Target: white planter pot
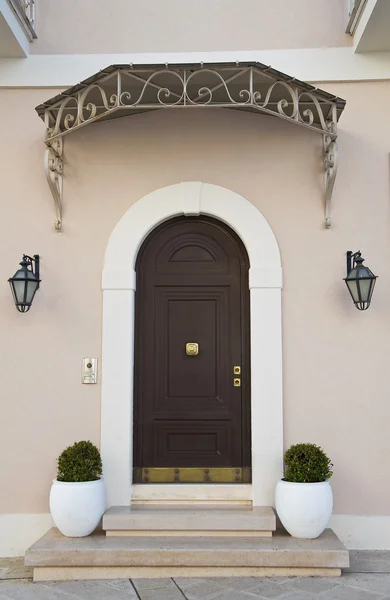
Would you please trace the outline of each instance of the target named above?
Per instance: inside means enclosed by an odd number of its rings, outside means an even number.
[[[106,503],[104,481],[102,477],[100,480],[85,482],[61,482],[54,479],[50,493],[50,509],[53,520],[56,526],[63,535],[70,537],[82,537],[87,536],[93,532],[105,511]]]
[[[277,513],[284,527],[293,537],[314,539],[318,537],[324,530],[327,526],[332,515],[333,503],[333,498],[332,491],[329,481],[314,483],[296,483],[280,480],[277,484],[275,494],[275,504]]]

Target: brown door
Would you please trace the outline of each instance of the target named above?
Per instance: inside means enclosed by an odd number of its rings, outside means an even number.
[[[242,243],[232,230],[219,221],[206,217],[181,217],[167,222],[153,231],[141,247],[136,264],[137,279],[135,317],[134,464],[134,480],[140,482],[196,482],[240,482],[250,480],[250,411],[248,258]]]

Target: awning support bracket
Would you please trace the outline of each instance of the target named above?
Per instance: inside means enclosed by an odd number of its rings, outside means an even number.
[[[51,145],[46,147],[44,158],[44,163],[45,173],[54,202],[56,214],[56,219],[54,223],[54,227],[57,232],[62,232],[63,181],[63,138],[57,138]],[[325,229],[331,228],[331,202],[338,165],[338,148],[337,141],[332,139],[329,135],[323,135],[324,155],[325,202]]]
[[[56,214],[56,219],[54,223],[54,227],[57,232],[61,232],[62,228],[62,212],[63,190],[63,138],[58,138],[48,145],[45,151],[44,158],[44,167],[46,176],[54,202]]]
[[[324,153],[324,160],[325,182],[325,228],[329,229],[331,226],[331,202],[334,185],[337,173],[338,163],[338,147],[336,139],[332,139],[329,135],[323,135]]]

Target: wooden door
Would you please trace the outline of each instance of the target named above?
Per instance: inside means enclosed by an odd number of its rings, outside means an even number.
[[[206,217],[181,217],[167,222],[152,232],[140,249],[136,267],[137,277],[135,319],[134,459],[134,480],[140,482],[241,482],[250,480],[250,462],[251,454],[250,431],[249,315],[248,258],[242,243],[232,230],[219,221]]]

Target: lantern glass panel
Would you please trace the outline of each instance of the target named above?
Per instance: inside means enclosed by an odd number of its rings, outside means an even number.
[[[346,278],[346,283],[348,287],[354,302],[356,303],[359,302],[359,297],[357,284],[356,279],[352,279]]]
[[[376,278],[371,280],[372,282],[370,293],[370,295],[369,299],[371,300],[371,299],[374,289],[376,282]]]
[[[362,279],[358,281],[358,284],[360,288],[360,294],[361,300],[362,302],[366,302],[370,300],[370,296],[371,284],[372,280],[370,279]]]
[[[25,280],[19,280],[21,281],[13,280],[11,284],[11,288],[13,291],[14,297],[17,303],[20,303],[24,301]]]
[[[25,302],[30,305],[32,301],[38,286],[38,282],[35,278],[33,281],[30,277],[29,281],[25,283],[27,290],[26,288]]]

